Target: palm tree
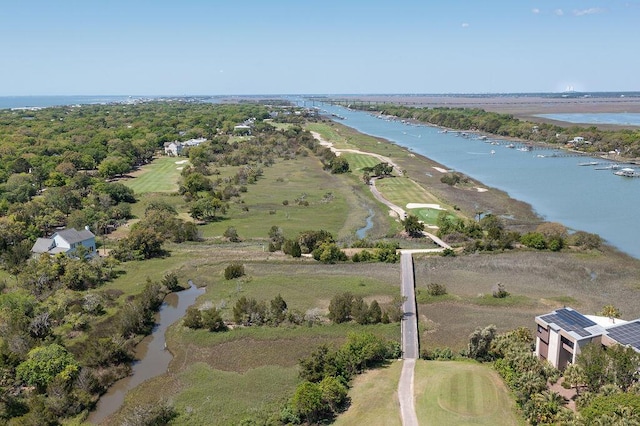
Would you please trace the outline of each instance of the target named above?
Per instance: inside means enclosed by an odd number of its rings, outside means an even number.
[[[576,364],[570,364],[564,371],[563,375],[565,382],[570,383],[571,387],[575,387],[577,396],[579,396],[579,390],[580,386],[585,380],[584,376],[584,372],[581,366]]]
[[[561,395],[556,392],[546,390],[533,395],[531,400],[532,408],[529,414],[529,418],[537,423],[547,424],[549,423],[553,423],[556,419],[557,414],[561,411],[565,403],[565,399]]]
[[[613,323],[615,323],[615,318],[620,318],[621,314],[620,310],[613,305],[609,304],[610,305],[605,305],[600,313],[600,315],[605,316],[610,318]]]

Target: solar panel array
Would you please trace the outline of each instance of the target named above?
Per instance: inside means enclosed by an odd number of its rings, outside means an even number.
[[[580,314],[579,312],[564,308],[558,310],[554,313],[540,317],[541,319],[549,324],[554,323],[566,331],[572,331],[583,337],[587,337],[593,334],[585,330],[585,328],[596,325],[596,323]]]
[[[607,329],[608,336],[612,338],[621,344],[626,345],[633,346],[636,350],[640,350],[640,322],[639,320],[631,322]]]

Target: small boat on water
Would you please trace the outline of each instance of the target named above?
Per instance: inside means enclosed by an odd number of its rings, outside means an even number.
[[[577,164],[580,166],[593,166],[598,165],[598,162],[594,161],[590,161],[592,162],[584,162]]]
[[[623,168],[613,173],[616,174],[614,175],[625,177],[640,177],[640,172],[637,172],[635,169],[631,168]]]
[[[530,146],[525,146],[517,149],[519,150],[517,151],[528,152],[532,151],[532,147]]]
[[[621,166],[618,164],[610,164],[610,165],[603,167],[596,167],[595,170],[619,170]]]
[[[507,144],[506,147],[509,148],[513,148],[511,149],[515,148],[515,145],[513,143],[509,143],[511,144]]]
[[[493,155],[497,152],[495,150],[491,150],[490,153],[492,155]]]

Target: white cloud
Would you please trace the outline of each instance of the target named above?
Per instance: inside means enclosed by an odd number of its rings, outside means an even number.
[[[532,13],[534,14],[538,14],[540,13],[540,9],[536,8],[534,8],[533,10],[532,8]]]
[[[556,9],[554,12],[555,15],[559,16],[563,16],[564,14],[563,10],[561,9]]]
[[[588,8],[590,9],[577,10],[573,10],[573,15],[578,16],[597,14],[603,13],[605,10],[601,8]]]
[[[468,28],[470,26],[469,23],[462,23],[462,27],[464,28]]]

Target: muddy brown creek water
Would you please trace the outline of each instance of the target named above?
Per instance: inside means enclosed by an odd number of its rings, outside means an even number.
[[[205,292],[205,288],[198,288],[189,280],[190,287],[177,293],[172,293],[167,296],[159,310],[156,319],[156,324],[151,335],[145,337],[137,347],[135,355],[136,359],[132,364],[132,374],[116,382],[100,399],[95,410],[89,415],[88,422],[94,424],[99,424],[109,416],[114,413],[122,406],[127,392],[147,380],[165,373],[172,358],[171,353],[166,349],[165,334],[168,327],[183,317],[188,307],[192,305],[198,297]]]

